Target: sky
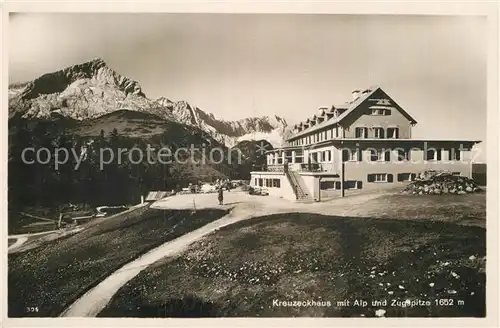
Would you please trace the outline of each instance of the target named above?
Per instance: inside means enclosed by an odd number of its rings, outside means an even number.
[[[43,74],[99,57],[118,73],[140,82],[144,93],[150,98],[166,97],[172,100],[185,100],[220,118],[230,120],[252,116],[277,115],[294,124],[316,113],[318,108],[350,100],[352,90],[378,85],[418,121],[412,133],[413,138],[486,140],[487,26],[485,17],[465,16],[447,16],[296,14],[244,14],[52,13],[32,13],[11,15],[9,29],[9,83],[30,80]]]

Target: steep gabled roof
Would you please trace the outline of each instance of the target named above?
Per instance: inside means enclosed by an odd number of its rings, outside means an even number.
[[[343,104],[339,105],[334,105],[334,108],[339,109],[344,109],[345,111],[341,113],[341,115],[327,119],[321,123],[317,124],[291,136],[288,140],[290,140],[315,131],[320,130],[325,127],[329,126],[336,123],[339,123],[347,117],[351,115],[355,110],[357,108],[376,92],[380,90],[386,96],[396,105],[396,109],[400,111],[402,115],[406,117],[413,124],[417,123],[415,119],[411,116],[378,86],[374,86],[361,92],[360,96],[352,102],[347,102]],[[306,122],[310,122],[308,118]]]

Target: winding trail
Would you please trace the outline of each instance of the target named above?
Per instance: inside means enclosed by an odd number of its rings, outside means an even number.
[[[66,309],[59,317],[96,317],[110,301],[120,288],[150,265],[164,257],[178,255],[194,242],[211,233],[225,226],[244,220],[260,216],[294,211],[316,213],[324,213],[341,215],[347,210],[368,200],[382,196],[378,194],[362,195],[324,203],[306,204],[294,203],[270,197],[251,196],[253,201],[249,201],[249,196],[241,192],[232,192],[224,195],[228,202],[223,208],[233,207],[230,213],[219,219],[153,249],[114,272],[95,287],[91,289]],[[181,195],[160,200],[151,205],[151,208],[166,209],[192,209],[196,203],[196,209],[213,208],[222,208],[216,205],[216,196],[211,194],[207,195]]]
[[[17,237],[15,243],[11,245],[8,247],[8,251],[12,251],[18,248],[24,244],[28,239],[28,237]],[[13,238],[8,238],[11,239],[15,239]]]
[[[71,305],[59,316],[64,317],[95,317],[109,302],[114,295],[120,288],[137,275],[148,266],[161,259],[167,256],[172,256],[181,253],[188,246],[202,237],[220,228],[251,217],[256,214],[252,207],[244,211],[234,210],[225,216],[204,226],[166,243],[146,253],[137,259],[127,264],[113,273]]]
[[[8,252],[12,252],[18,249],[27,241],[31,238],[50,234],[59,232],[59,230],[53,230],[49,231],[45,231],[45,232],[22,234],[16,235],[12,235],[8,236],[8,239],[16,239],[15,243],[9,246],[8,248]]]

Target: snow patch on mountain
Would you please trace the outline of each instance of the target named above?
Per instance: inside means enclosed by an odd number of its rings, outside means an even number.
[[[68,67],[59,71],[42,75],[32,81],[9,85],[9,118],[18,115],[28,119],[33,118],[47,118],[57,114],[79,120],[86,120],[98,117],[120,109],[125,109],[153,113],[163,119],[197,127],[209,134],[215,139],[229,147],[233,146],[241,140],[251,140],[264,139],[268,140],[275,146],[281,145],[288,130],[286,120],[277,116],[251,117],[235,121],[228,121],[216,118],[212,113],[208,113],[185,101],[173,101],[163,96],[155,100],[147,98],[138,82],[130,79],[119,74],[112,69],[100,57],[88,62]]]

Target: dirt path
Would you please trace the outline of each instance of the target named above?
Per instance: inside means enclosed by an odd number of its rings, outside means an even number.
[[[254,217],[278,213],[299,211],[335,215],[339,215],[351,207],[356,206],[366,201],[380,196],[380,194],[360,195],[323,203],[306,204],[294,203],[269,197],[254,196],[249,200],[249,196],[244,193],[233,192],[225,195],[226,205],[222,207],[234,207],[229,214],[200,228],[162,245],[148,252],[139,258],[127,264],[113,273],[67,308],[60,316],[65,317],[95,317],[104,308],[119,289],[148,266],[157,261],[167,256],[173,256],[181,253],[191,244],[206,235],[228,225]],[[217,207],[214,195],[183,195],[165,199],[157,202],[150,207],[168,209],[192,209],[194,201],[197,209]]]
[[[25,243],[28,239],[28,237],[17,237],[16,241],[11,245],[8,247],[8,251],[12,251],[18,248]],[[8,238],[11,239],[15,239],[13,238]]]
[[[57,233],[60,231],[58,230],[53,230],[49,231],[41,232],[37,233],[25,234],[14,235],[8,236],[8,239],[16,239],[15,243],[11,245],[7,248],[9,253],[13,252],[17,250],[29,239],[35,237],[47,235],[53,233]]]
[[[16,235],[8,236],[8,239],[16,239],[15,243],[8,247],[8,253],[10,254],[24,251],[35,248],[41,245],[45,242],[61,238],[68,235],[77,233],[83,229],[83,227],[79,227],[69,230],[54,230],[42,232],[37,233],[29,234]]]

